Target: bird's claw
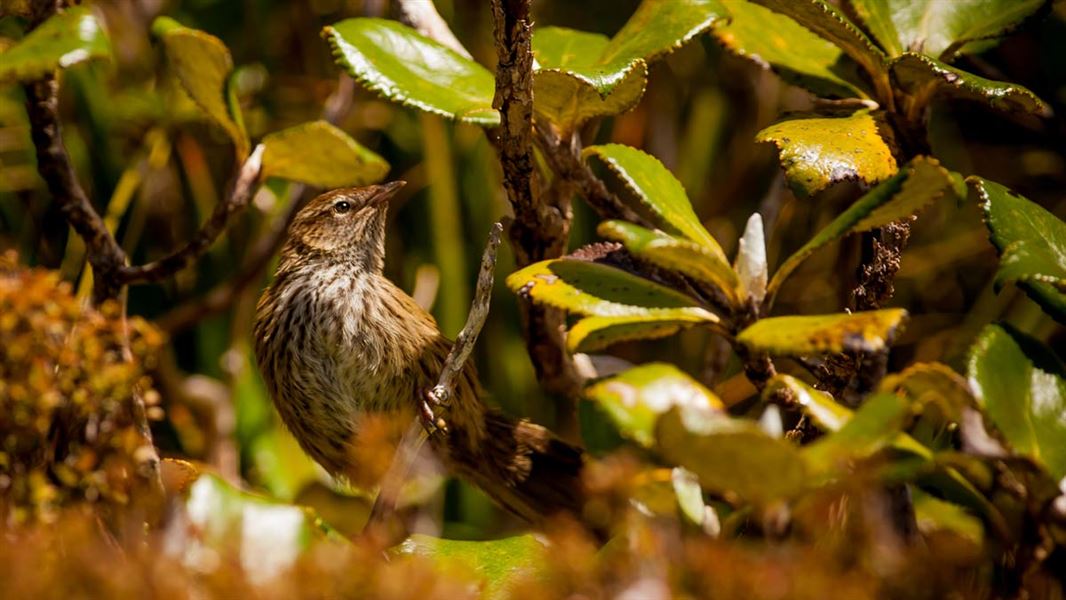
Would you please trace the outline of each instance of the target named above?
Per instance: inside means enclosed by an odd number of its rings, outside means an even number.
[[[425,390],[422,394],[419,408],[420,410],[420,416],[423,426],[430,435],[439,431],[443,433],[448,433],[448,428],[447,423],[443,417],[437,415],[434,409],[442,406],[431,390]]]

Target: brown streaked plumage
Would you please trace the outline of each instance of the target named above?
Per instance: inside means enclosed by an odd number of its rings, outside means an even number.
[[[334,190],[314,199],[296,215],[280,258],[275,279],[259,300],[255,328],[256,358],[280,416],[308,454],[331,473],[365,484],[381,476],[383,467],[372,464],[360,450],[383,437],[393,442],[414,416],[420,395],[434,384],[452,344],[440,332],[433,318],[383,275],[386,204],[403,182],[391,184]],[[431,437],[432,449],[449,470],[479,486],[504,507],[535,523],[555,511],[580,509],[582,452],[536,424],[515,420],[482,404],[475,367],[466,365],[444,414],[449,432]]]

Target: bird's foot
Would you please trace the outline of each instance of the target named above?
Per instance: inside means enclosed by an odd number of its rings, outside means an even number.
[[[422,392],[420,402],[420,418],[425,429],[431,435],[439,431],[446,434],[448,431],[447,423],[443,417],[437,414],[436,409],[443,408],[443,402],[436,390],[432,388]]]

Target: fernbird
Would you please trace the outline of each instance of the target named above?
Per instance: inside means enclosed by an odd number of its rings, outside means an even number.
[[[435,384],[452,343],[441,334],[433,317],[383,274],[387,204],[404,182],[334,190],[312,199],[295,217],[282,250],[274,279],[259,300],[254,331],[257,361],[278,413],[305,452],[334,476],[363,483],[378,481],[386,469],[369,464],[367,448],[385,442],[390,458],[401,432],[418,413],[425,393]],[[469,361],[457,379],[456,390],[442,409],[447,428],[429,437],[432,451],[448,471],[476,485],[506,509],[536,524],[557,511],[580,512],[582,451],[538,425],[510,417],[484,404],[475,367]]]

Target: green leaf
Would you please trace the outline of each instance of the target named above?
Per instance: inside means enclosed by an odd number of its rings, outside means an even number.
[[[582,154],[586,157],[596,156],[620,179],[641,205],[655,217],[658,226],[671,233],[701,244],[725,262],[725,255],[718,243],[703,226],[693,210],[683,186],[658,159],[635,148],[620,144],[607,144],[587,147]]]
[[[828,393],[815,389],[798,379],[789,375],[779,374],[770,379],[763,393],[766,398],[782,389],[786,390],[792,397],[793,401],[803,408],[805,414],[810,417],[817,427],[825,431],[834,432],[843,428],[852,416],[852,411],[836,402]]]
[[[1066,322],[1066,269],[1066,224],[1045,209],[997,183],[974,176],[966,180],[981,204],[991,241],[1000,254],[1000,265],[996,277],[996,286],[1014,281],[1051,315],[1061,322]]]
[[[48,19],[18,42],[0,53],[0,82],[36,80],[53,73],[56,69],[65,68],[90,59],[110,58],[111,53],[109,40],[100,23],[87,7],[73,7]]]
[[[168,17],[159,17],[153,22],[152,30],[163,43],[170,68],[187,94],[208,117],[223,128],[234,143],[236,156],[242,162],[249,154],[250,144],[231,82],[233,63],[230,53],[221,40],[202,31],[185,27]]]
[[[718,0],[644,0],[622,28],[608,43],[600,57],[601,64],[607,64],[632,61],[640,57],[649,63],[677,49],[718,22],[726,18],[727,12]]]
[[[999,37],[1008,33],[1049,2],[1045,0],[888,0],[851,0],[851,5],[867,25],[873,35],[892,56],[897,56],[905,50],[949,60],[958,52],[966,50],[968,42]]]
[[[945,169],[934,159],[926,157],[916,157],[898,173],[869,191],[784,261],[775,273],[768,286],[768,296],[772,299],[783,283],[803,261],[820,248],[846,235],[870,230],[917,213],[949,193],[955,193],[955,182],[951,172]]]
[[[277,502],[241,491],[215,475],[206,474],[199,477],[188,490],[185,507],[192,532],[183,554],[188,561],[209,552],[236,551],[249,578],[255,582],[266,583],[280,572],[292,566],[315,539],[344,540],[317,517],[311,509]]]
[[[492,105],[495,88],[494,75],[479,64],[397,22],[378,18],[352,18],[326,27],[322,32],[332,50],[336,62],[365,87],[386,99],[403,105],[464,122],[491,127],[499,124],[501,118]]]
[[[805,88],[819,96],[836,98],[867,97],[866,87],[859,76],[857,66],[834,44],[816,35],[790,18],[746,0],[721,0],[731,15],[731,19],[715,26],[712,32],[716,40],[729,51],[753,62],[765,69],[771,69],[788,83]]]
[[[858,180],[872,185],[897,173],[897,165],[893,153],[894,141],[882,113],[864,109],[848,114],[803,114],[791,115],[759,132],[756,137],[756,142],[773,143],[779,151],[781,164],[791,188],[800,197],[811,196],[838,182],[846,180]]]
[[[964,378],[942,363],[932,362],[928,363],[914,363],[899,373],[886,376],[878,387],[880,392],[906,395],[915,406],[923,406],[936,403],[947,418],[957,421],[961,419],[962,412],[966,408],[975,406],[975,400]]]
[[[270,134],[263,138],[264,150],[262,171],[264,177],[271,176],[297,181],[324,188],[367,185],[381,181],[390,169],[388,163],[378,155],[359,144],[342,130],[325,121],[314,121]]]
[[[739,334],[737,340],[753,352],[764,352],[775,355],[796,356],[826,353],[855,352],[877,352],[887,349],[908,313],[902,309],[883,309],[871,311],[825,315],[773,317],[758,320]]]
[[[950,531],[976,544],[982,544],[984,540],[984,527],[980,520],[958,505],[940,499],[916,489],[913,493],[913,503],[916,521],[920,531],[926,536],[935,531]]]
[[[619,342],[667,337],[681,330],[697,325],[714,325],[718,323],[717,317],[712,321],[704,314],[685,309],[664,309],[645,314],[603,317],[597,316],[580,319],[569,331],[567,337],[567,347],[570,352],[590,352],[601,350]]]
[[[647,80],[647,65],[639,59],[625,65],[618,71],[613,73],[596,64],[596,60],[608,43],[608,39],[602,35],[555,27],[549,27],[534,31],[532,45],[536,62],[534,76],[534,109],[538,114],[552,122],[565,133],[570,133],[590,118],[620,114],[636,106],[643,94]]]
[[[873,395],[865,399],[863,405],[837,430],[819,439],[804,449],[805,458],[814,471],[827,474],[837,473],[851,461],[868,457],[882,449],[893,444],[900,434],[910,412],[910,404],[904,399],[893,394],[882,393]]]
[[[739,283],[736,273],[729,264],[705,246],[663,232],[650,230],[634,224],[622,221],[605,221],[598,226],[597,231],[602,237],[622,243],[633,256],[663,268],[676,271],[712,285],[721,290],[732,303],[739,304],[737,290]]]
[[[891,62],[890,67],[893,79],[904,91],[913,94],[939,95],[975,101],[988,105],[992,109],[1008,113],[1032,114],[1044,117],[1051,116],[1051,109],[1046,103],[1025,87],[1014,84],[986,79],[946,64],[930,57],[912,53],[906,53]]]
[[[685,313],[709,322],[717,322],[718,317],[698,306],[695,300],[672,289],[614,267],[587,261],[564,258],[538,262],[511,274],[507,279],[507,285],[515,292],[537,303],[565,310],[573,314],[605,317],[653,315],[664,309],[669,309],[673,315]]]
[[[704,489],[717,493],[734,493],[746,500],[760,504],[791,497],[803,490],[808,481],[806,464],[799,450],[787,441],[769,436],[754,422],[730,418],[722,414],[685,412],[675,407],[660,418],[656,430],[657,447],[664,458],[695,473]]]
[[[445,574],[456,567],[471,570],[482,579],[484,586],[482,597],[487,599],[508,598],[512,597],[509,591],[514,584],[536,574],[546,565],[546,548],[533,535],[529,534],[494,540],[478,541],[452,540],[437,538],[415,533],[397,547],[396,552],[401,555],[418,555],[430,558]]]
[[[884,71],[885,55],[869,38],[838,9],[824,0],[752,0],[778,13],[789,16],[803,26],[840,47],[844,52],[865,69],[872,78],[877,79]]]
[[[655,428],[658,418],[675,406],[687,410],[718,412],[724,410],[722,403],[713,393],[697,381],[673,365],[662,363],[651,363],[629,369],[617,375],[600,380],[585,388],[584,396],[599,405],[622,434],[645,447],[650,447],[654,441]]]
[[[1066,476],[1066,373],[1057,355],[1036,340],[1006,325],[987,325],[971,349],[968,367],[970,383],[984,412],[1016,451],[1044,465],[1056,481]]]

